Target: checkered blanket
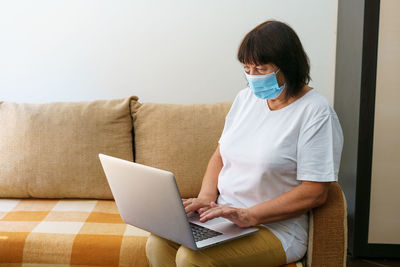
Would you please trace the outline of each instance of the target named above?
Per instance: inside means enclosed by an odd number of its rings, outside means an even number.
[[[150,233],[124,223],[113,200],[79,200],[19,199],[0,199],[0,266],[130,266],[148,266],[145,250],[145,244]],[[302,267],[301,263],[291,263],[284,267]]]
[[[57,200],[27,199],[21,200],[15,199],[0,199],[0,266],[7,266],[129,266],[148,266],[145,254],[145,244],[149,233],[124,223],[119,214],[114,201],[110,200]]]

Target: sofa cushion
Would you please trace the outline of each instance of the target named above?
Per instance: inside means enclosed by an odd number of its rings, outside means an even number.
[[[133,161],[132,134],[132,120],[130,112],[130,101],[138,97],[125,98],[127,99],[104,100],[85,102],[59,102],[39,104],[24,104],[4,102],[0,102],[0,197],[12,197],[23,198],[27,197],[50,198],[88,198],[111,199],[112,195],[99,161],[98,152]]]
[[[66,199],[60,200],[38,199],[0,199],[0,266],[21,266],[22,263],[37,266],[47,265],[72,266],[148,266],[145,251],[145,246],[149,233],[138,228],[124,224],[113,200],[76,200]]]
[[[209,159],[217,147],[219,138],[222,132],[225,120],[225,117],[232,103],[200,104],[185,105],[181,104],[172,104],[140,103],[134,100],[131,107],[134,124],[135,139],[135,162],[173,172],[176,178],[178,187],[183,198],[197,196],[201,186],[202,179],[206,169]]]

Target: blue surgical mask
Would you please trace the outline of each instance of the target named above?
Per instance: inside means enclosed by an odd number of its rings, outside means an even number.
[[[281,94],[285,87],[285,85],[279,86],[276,78],[276,74],[280,71],[278,70],[276,73],[274,72],[264,75],[250,75],[245,72],[245,73],[249,86],[257,97],[261,99],[272,99],[276,98]]]

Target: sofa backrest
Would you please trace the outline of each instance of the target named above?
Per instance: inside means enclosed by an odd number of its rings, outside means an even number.
[[[130,111],[130,100],[137,100],[137,96],[129,98],[112,100],[103,100],[87,102],[59,102],[39,104],[21,104],[6,102],[0,102],[0,197],[23,198],[31,197],[42,198],[90,198],[111,199],[112,195],[99,161],[97,154],[102,153],[133,161],[132,134],[132,121]]]
[[[199,192],[204,174],[211,156],[217,147],[219,139],[223,129],[226,115],[230,108],[231,102],[218,103],[212,104],[194,104],[190,105],[176,104],[138,103],[138,101],[132,100],[131,107],[134,127],[135,161],[142,164],[151,166],[170,171],[174,173],[182,197],[196,197]]]

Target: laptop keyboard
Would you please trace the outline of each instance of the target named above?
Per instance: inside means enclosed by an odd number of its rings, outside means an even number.
[[[195,242],[201,241],[206,239],[220,235],[222,235],[222,233],[206,228],[192,223],[190,223],[191,228],[194,238]]]

